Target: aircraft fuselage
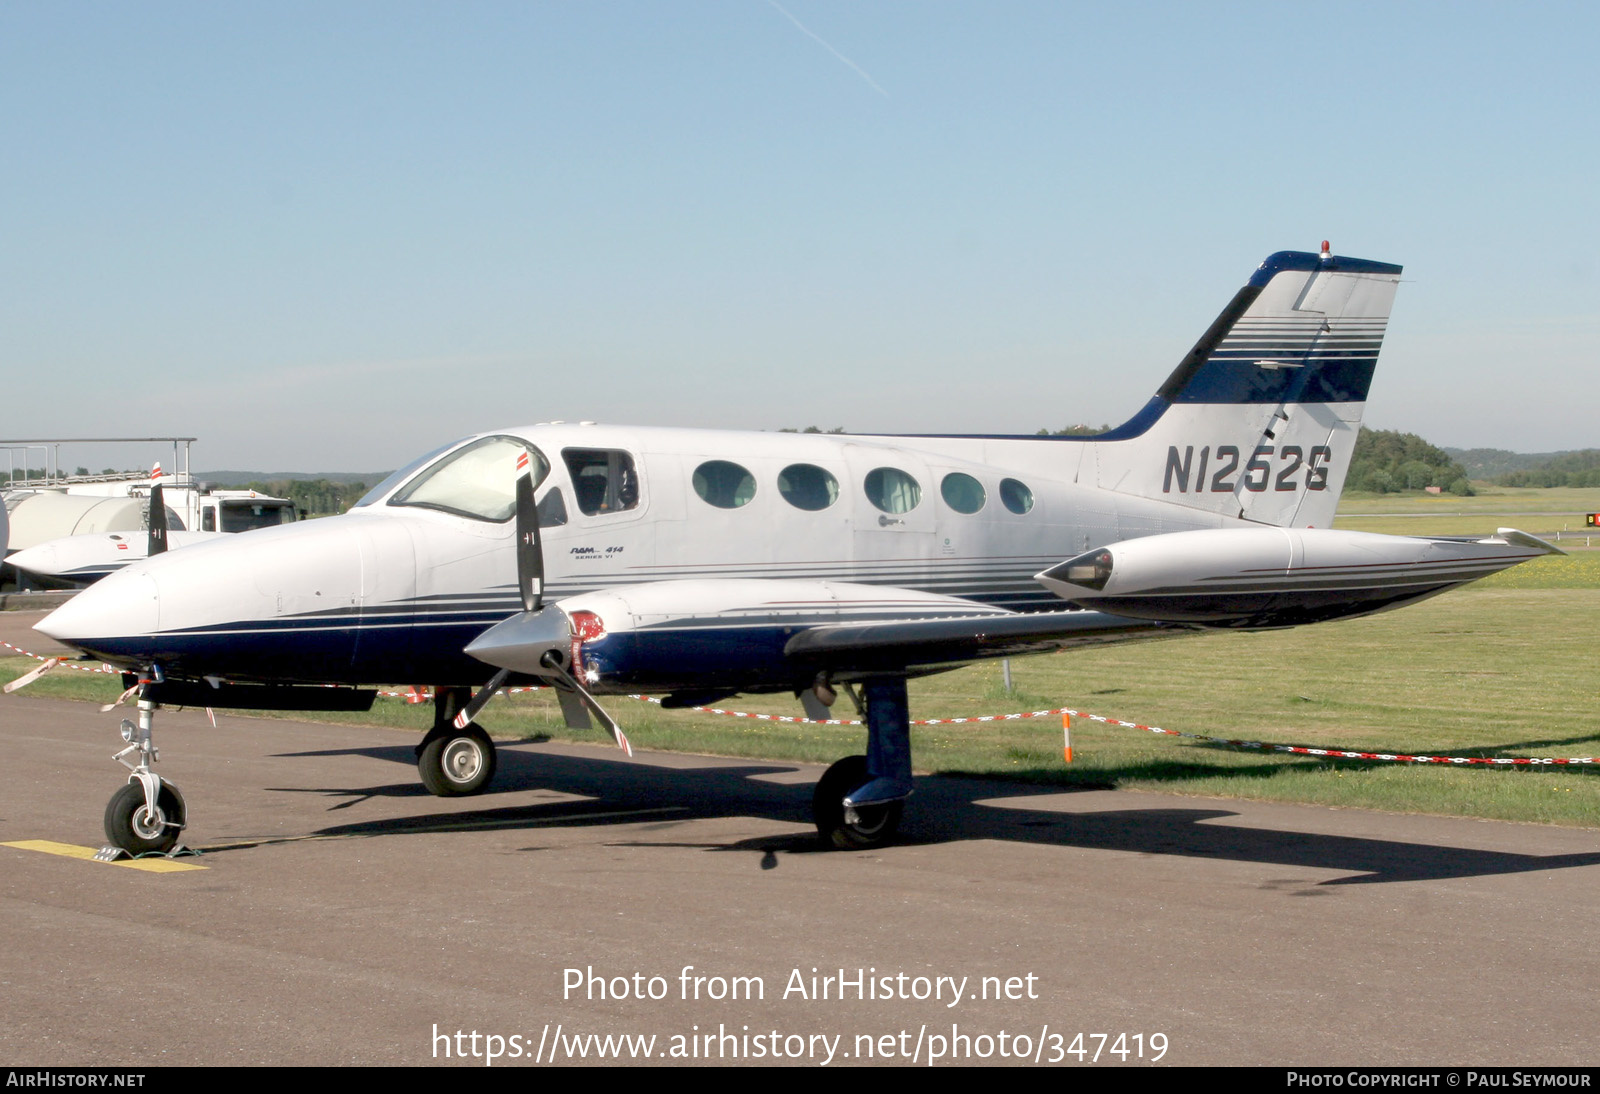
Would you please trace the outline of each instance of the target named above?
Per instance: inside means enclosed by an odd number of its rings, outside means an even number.
[[[461,651],[476,635],[517,611],[512,521],[394,500],[433,465],[485,438],[515,438],[544,456],[549,470],[539,488],[549,598],[582,607],[585,593],[626,600],[632,587],[648,598],[665,583],[708,582],[703,598],[689,584],[672,585],[672,611],[658,620],[663,640],[676,615],[720,618],[745,628],[739,651],[715,643],[729,683],[766,681],[783,661],[782,644],[798,628],[822,622],[951,614],[978,604],[1018,612],[1066,607],[1033,576],[1064,558],[1099,545],[1164,532],[1242,525],[1237,519],[1076,483],[1083,443],[1070,440],[877,437],[543,424],[471,437],[381,488],[347,515],[269,529],[157,557],[100,582],[52,620],[53,629],[96,656],[131,668],[153,661],[178,676],[357,684],[415,680],[470,686],[486,680],[490,668]],[[692,634],[679,627],[669,656],[635,657],[616,685],[675,687],[673,662],[706,684],[707,663]],[[824,586],[884,586],[880,603],[858,591],[822,604]],[[758,604],[728,602],[742,578],[761,583]],[[794,583],[783,605],[752,617],[780,591],[775,582]],[[908,605],[906,592],[929,596]]]

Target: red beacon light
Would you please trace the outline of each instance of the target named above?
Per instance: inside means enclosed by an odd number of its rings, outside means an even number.
[[[1321,252],[1320,257],[1323,262],[1327,262],[1331,260],[1330,242],[1324,239],[1321,244]]]

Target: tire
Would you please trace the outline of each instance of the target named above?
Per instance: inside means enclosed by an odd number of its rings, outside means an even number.
[[[863,850],[884,846],[893,840],[902,816],[903,802],[898,801],[856,809],[858,820],[854,825],[846,821],[843,800],[846,795],[865,784],[869,778],[866,756],[845,757],[830,766],[816,785],[813,798],[813,814],[820,838],[826,845],[843,850]]]
[[[443,734],[424,741],[418,761],[419,774],[426,789],[434,795],[445,797],[474,795],[483,790],[493,778],[497,765],[495,747],[488,735],[476,725],[469,725],[466,729]]]
[[[152,817],[147,810],[143,786],[135,781],[123,785],[111,798],[106,809],[104,820],[105,833],[110,843],[134,855],[169,853],[176,845],[181,829],[182,810],[181,801],[170,787],[163,783],[157,797],[156,815]]]

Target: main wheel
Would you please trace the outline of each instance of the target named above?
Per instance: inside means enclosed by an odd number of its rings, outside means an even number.
[[[496,752],[492,741],[482,729],[475,725],[470,725],[464,729],[440,735],[424,742],[418,761],[419,774],[424,785],[432,794],[439,796],[466,796],[478,793],[491,781],[496,769]]]
[[[843,798],[869,780],[866,756],[845,757],[830,766],[816,785],[813,798],[813,815],[821,840],[835,848],[847,850],[869,849],[885,845],[893,839],[902,815],[903,802],[898,801],[855,809],[857,820],[853,825],[846,820]]]
[[[182,807],[176,793],[164,783],[159,791],[154,815],[148,810],[142,784],[131,782],[123,785],[111,798],[106,809],[104,820],[105,833],[110,843],[134,855],[153,853],[165,854],[176,846],[181,829]]]

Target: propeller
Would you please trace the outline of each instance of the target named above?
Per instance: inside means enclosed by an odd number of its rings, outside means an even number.
[[[515,488],[517,545],[516,556],[518,583],[524,613],[536,613],[542,610],[543,602],[544,569],[538,512],[535,504],[530,454],[524,449],[519,453]]]
[[[164,492],[159,480],[161,473],[160,465],[158,462],[152,470],[152,484],[150,490],[147,520],[148,532],[147,556],[152,557],[168,550],[168,523],[164,498]]]
[[[556,689],[568,724],[582,729],[587,722],[586,713],[597,719],[626,753],[632,755],[631,743],[618,725],[572,673],[568,660],[574,645],[571,621],[557,605],[545,606],[543,600],[545,574],[538,512],[534,499],[531,456],[526,449],[518,453],[515,498],[517,582],[523,611],[490,628],[466,647],[466,653],[498,667],[500,671],[466,704],[453,722],[458,729],[467,727],[513,671],[546,679]]]

